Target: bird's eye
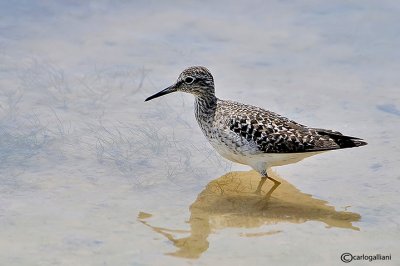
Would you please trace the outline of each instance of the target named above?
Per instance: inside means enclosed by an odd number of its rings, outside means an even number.
[[[185,81],[185,83],[189,84],[193,83],[194,79],[193,77],[186,77],[184,81]]]

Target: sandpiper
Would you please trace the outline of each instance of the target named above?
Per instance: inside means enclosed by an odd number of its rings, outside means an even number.
[[[195,95],[195,116],[202,131],[211,144],[221,156],[234,162],[248,165],[261,174],[261,180],[255,192],[260,193],[262,186],[267,179],[274,181],[274,189],[281,183],[267,175],[267,168],[297,162],[307,157],[331,150],[362,146],[368,144],[361,139],[344,135],[337,131],[308,127],[275,113],[261,108],[232,101],[218,99],[215,95],[214,79],[209,70],[201,66],[194,66],[186,69],[180,74],[175,84],[147,98],[146,101],[177,91],[189,93]]]

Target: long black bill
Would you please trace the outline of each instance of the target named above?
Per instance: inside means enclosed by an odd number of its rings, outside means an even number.
[[[173,85],[169,87],[151,96],[144,100],[147,101],[148,101],[161,96],[174,92],[176,92],[176,88],[175,85]]]

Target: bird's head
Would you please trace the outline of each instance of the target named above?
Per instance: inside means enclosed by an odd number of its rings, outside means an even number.
[[[197,97],[201,97],[214,96],[215,92],[214,87],[214,82],[213,77],[207,68],[200,66],[194,66],[186,69],[180,74],[175,84],[147,98],[145,101],[147,101],[173,92],[180,91],[193,94]]]

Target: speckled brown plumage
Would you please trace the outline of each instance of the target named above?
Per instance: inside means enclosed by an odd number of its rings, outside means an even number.
[[[355,146],[363,144],[356,138],[344,136],[340,133],[329,130],[310,128],[272,112],[253,106],[230,101],[219,101],[219,111],[215,114],[223,116],[227,127],[241,137],[250,142],[255,142],[260,151],[267,153],[321,151]]]
[[[232,161],[249,165],[259,172],[263,176],[267,176],[266,169],[269,167],[298,161],[306,157],[325,151],[367,145],[361,139],[344,135],[336,131],[308,127],[265,109],[232,101],[218,99],[215,95],[214,80],[210,72],[204,67],[190,67],[183,71],[175,84],[160,92],[146,99],[146,101],[172,92],[179,91],[190,93],[195,96],[195,116],[202,131],[214,148],[224,157]]]

